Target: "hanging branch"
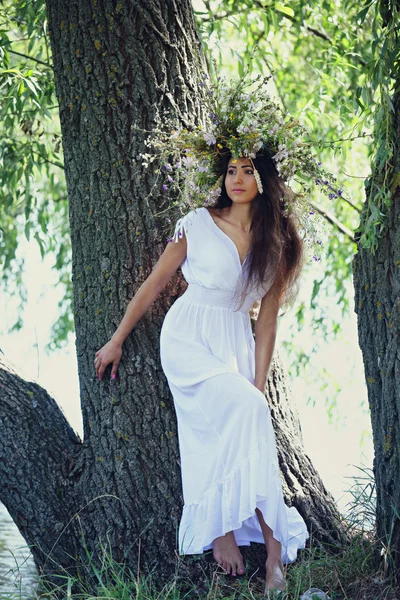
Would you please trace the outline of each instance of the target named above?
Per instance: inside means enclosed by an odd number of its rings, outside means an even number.
[[[11,50],[9,48],[8,52],[11,54],[17,55],[21,57],[25,58],[28,60],[33,61],[46,67],[47,68],[51,69],[52,68],[51,65],[34,57],[21,53],[17,51]]]
[[[344,225],[331,213],[322,208],[310,201],[309,203],[312,208],[320,214],[329,222],[337,228],[342,233],[349,238],[351,242],[355,243],[353,232]]]

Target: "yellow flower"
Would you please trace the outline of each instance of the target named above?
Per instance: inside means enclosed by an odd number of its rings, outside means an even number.
[[[218,147],[222,149],[224,147],[220,144],[217,144]]]
[[[232,162],[234,165],[237,161],[237,159],[233,159]]]

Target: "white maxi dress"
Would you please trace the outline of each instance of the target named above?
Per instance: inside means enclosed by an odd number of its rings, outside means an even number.
[[[255,387],[255,344],[252,333],[249,311],[255,301],[263,297],[272,283],[252,290],[239,310],[235,294],[242,280],[243,268],[236,245],[216,224],[207,209],[203,207],[191,211],[177,221],[173,241],[185,234],[187,241],[187,255],[181,266],[182,273],[189,285],[183,295],[177,299],[165,316],[160,337],[160,358],[174,401],[177,418],[184,506],[179,528],[179,555],[200,554],[212,547],[212,540],[233,530],[237,544],[248,546],[252,542],[265,543],[255,509],[259,508],[277,540],[282,543],[282,562],[286,564],[294,561],[309,536],[304,520],[295,507],[286,507],[283,497],[274,432],[268,405],[263,393]]]

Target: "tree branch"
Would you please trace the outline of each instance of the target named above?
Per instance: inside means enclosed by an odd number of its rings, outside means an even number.
[[[233,10],[222,14],[216,14],[211,17],[205,17],[201,16],[202,22],[208,22],[222,20],[234,16],[248,12],[248,10]],[[315,35],[327,41],[333,46],[333,40],[323,32],[319,31],[312,27],[309,27],[306,23],[302,23],[306,29]],[[298,25],[298,23],[295,18],[287,14],[277,10],[277,12],[283,17],[288,19],[295,24]],[[255,1],[254,4],[259,10],[264,11],[268,8],[274,8],[271,6],[264,6],[259,2]],[[207,9],[209,9],[207,2],[206,4]],[[195,10],[195,14],[198,14]]]
[[[26,381],[0,353],[0,479],[2,484],[0,488],[0,501],[4,503],[15,523],[31,549],[36,564],[43,564],[43,557],[47,556],[54,544],[54,536],[59,534],[76,509],[76,499],[69,490],[69,480],[82,456],[82,442],[70,425],[54,399],[36,383]],[[79,485],[77,487],[75,496],[79,496]]]
[[[293,24],[297,25],[303,25],[307,31],[320,38],[326,41],[333,46],[334,42],[326,33],[318,30],[313,27],[308,26],[305,22],[300,23],[293,17],[289,15],[278,10],[275,10],[284,18],[290,20]],[[213,21],[226,19],[232,16],[238,15],[249,11],[239,10],[233,10],[224,14],[217,14],[209,17],[205,17],[201,16],[202,22],[209,22]],[[259,2],[255,0],[254,4],[259,10],[264,11],[268,8],[274,8],[271,6],[264,6]],[[363,59],[359,58],[359,62],[362,66],[366,66],[366,63]],[[200,13],[195,12],[196,15]],[[207,3],[206,6],[208,8]]]
[[[38,113],[40,111],[39,107],[34,109],[29,109],[21,111],[8,112],[4,114],[4,117],[10,116],[14,116],[22,114],[34,113]],[[46,107],[48,109],[46,110],[58,109],[60,105],[56,104],[58,105],[54,105]]]
[[[64,166],[63,163],[59,162],[55,162],[48,159],[42,156],[39,152],[32,150],[32,153],[43,159],[39,164],[48,163],[60,168],[60,169],[64,170]]]
[[[323,209],[310,201],[312,208],[320,214],[329,222],[350,239],[350,241],[355,243],[353,232],[345,226],[331,213]]]
[[[362,213],[362,209],[358,208],[353,202],[346,197],[344,196],[342,196],[341,199],[346,202],[349,206],[355,210],[360,214]]]
[[[49,64],[41,60],[22,53],[12,50],[9,49],[8,52],[11,54],[17,55],[27,59],[28,60],[33,61],[46,67],[52,69],[52,66]]]

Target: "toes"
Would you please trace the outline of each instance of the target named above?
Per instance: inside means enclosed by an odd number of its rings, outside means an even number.
[[[237,575],[241,575],[245,574],[244,562],[243,561],[243,557],[240,553],[240,556],[237,561],[236,566],[236,571]]]
[[[244,566],[242,560],[240,560],[237,564],[237,574],[239,575],[243,575],[245,571]]]
[[[217,564],[223,569],[225,570],[225,564],[222,558],[220,558],[216,556],[214,556],[214,559]]]

